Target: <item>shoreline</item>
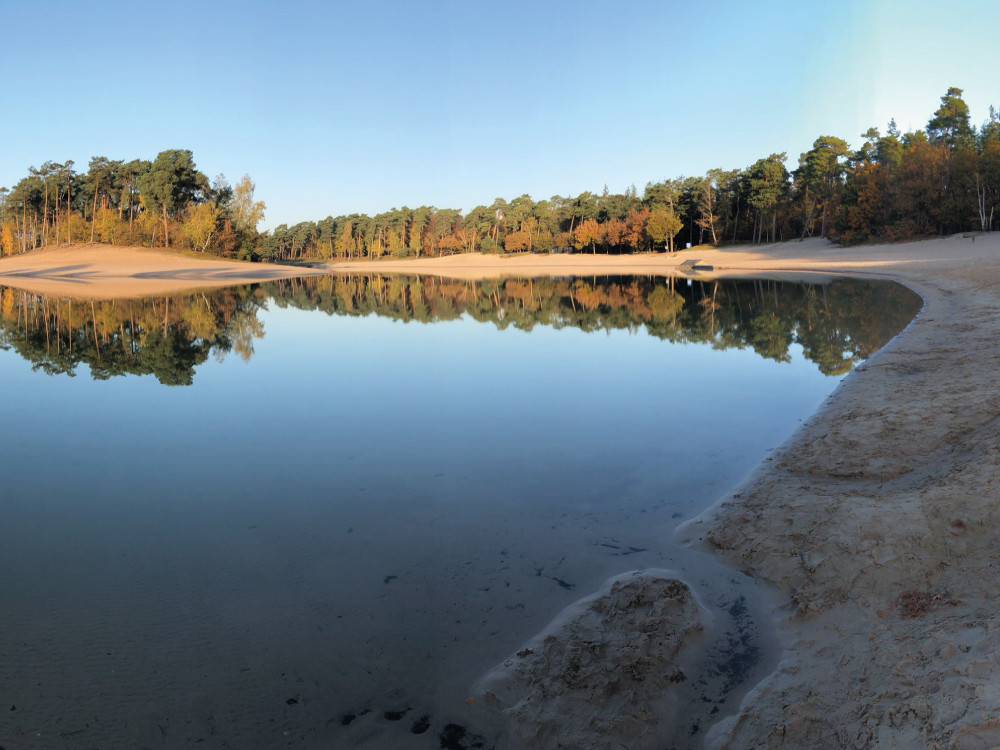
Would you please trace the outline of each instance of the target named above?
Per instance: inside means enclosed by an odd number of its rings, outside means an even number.
[[[197,257],[157,249],[74,244],[33,250],[26,253],[0,258],[0,286],[7,286],[38,294],[86,299],[102,299],[169,295],[199,289],[235,285],[322,274],[319,270],[278,265],[232,261],[211,256]]]
[[[731,493],[680,530],[679,537],[714,550],[728,564],[778,588],[788,605],[776,614],[785,650],[777,669],[748,694],[738,714],[724,720],[709,733],[709,747],[990,747],[1000,743],[1000,698],[995,691],[1000,659],[989,643],[1000,622],[990,603],[989,569],[995,566],[998,540],[992,475],[1000,467],[999,400],[991,376],[1000,359],[988,347],[1000,330],[999,238],[983,236],[977,244],[956,238],[873,248],[910,258],[867,272],[905,284],[922,296],[925,306],[909,326],[871,359],[854,370],[821,408]]]
[[[898,746],[973,748],[1000,745],[1000,656],[991,644],[1000,627],[992,606],[990,574],[1000,562],[1000,517],[994,498],[1000,486],[1000,395],[992,381],[1000,361],[995,345],[1000,330],[1000,233],[971,239],[958,237],[841,249],[821,240],[726,250],[696,250],[649,258],[593,256],[452,257],[411,261],[338,262],[311,269],[205,260],[144,250],[73,247],[39,251],[0,260],[0,283],[42,293],[98,296],[95,290],[126,289],[125,296],[147,296],[150,288],[178,290],[328,273],[418,273],[470,279],[525,275],[683,274],[682,264],[693,259],[714,269],[691,278],[788,273],[875,276],[903,283],[922,296],[925,307],[904,332],[850,374],[821,408],[731,493],[679,531],[689,543],[708,546],[726,564],[778,589],[787,605],[774,614],[785,649],[776,670],[749,691],[737,713],[713,727],[707,742],[713,747]],[[100,258],[114,256],[118,265],[100,266]],[[44,291],[48,284],[73,291]]]

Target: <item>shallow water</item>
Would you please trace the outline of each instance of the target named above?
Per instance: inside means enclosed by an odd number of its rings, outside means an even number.
[[[0,457],[4,479],[0,532],[0,702],[0,743],[14,747],[175,746],[289,746],[440,747],[449,726],[476,730],[466,699],[472,683],[571,603],[622,571],[651,567],[676,569],[723,622],[712,698],[720,709],[768,667],[769,642],[747,619],[759,596],[750,582],[704,555],[673,545],[672,530],[726,492],[821,403],[850,366],[904,326],[920,304],[901,288],[840,281],[825,287],[760,282],[669,288],[663,280],[603,279],[448,284],[429,280],[363,278],[299,282],[142,302],[72,303],[2,290]]]

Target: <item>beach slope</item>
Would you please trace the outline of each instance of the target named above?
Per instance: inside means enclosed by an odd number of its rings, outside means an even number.
[[[12,287],[39,294],[89,299],[106,299],[122,297],[159,296],[200,288],[226,286],[323,273],[318,270],[277,265],[230,261],[210,256],[194,257],[190,255],[146,248],[78,244],[35,250],[23,254],[0,258],[0,285]]]

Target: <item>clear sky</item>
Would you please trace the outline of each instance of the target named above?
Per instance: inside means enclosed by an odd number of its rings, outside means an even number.
[[[526,193],[537,199],[609,188],[613,193],[661,179],[745,166],[773,152],[788,152],[790,169],[818,135],[838,135],[857,147],[862,131],[895,118],[902,130],[923,128],[949,86],[962,87],[975,124],[982,124],[990,104],[1000,106],[995,31],[1000,25],[1000,4],[992,0],[844,0],[715,0],[710,3],[670,0],[509,0],[503,3],[461,2],[212,0],[117,4],[38,0],[3,7],[0,185],[10,187],[34,164],[71,159],[84,171],[91,156],[152,159],[161,149],[190,148],[198,167],[211,177],[223,172],[233,183],[248,172],[268,207],[263,227],[356,212],[373,214],[395,207],[425,205],[463,209]]]

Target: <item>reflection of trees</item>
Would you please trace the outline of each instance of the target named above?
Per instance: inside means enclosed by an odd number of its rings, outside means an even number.
[[[788,361],[794,343],[826,374],[841,374],[874,352],[900,330],[919,311],[920,298],[899,285],[844,279],[821,285],[768,281],[680,282],[650,277],[591,277],[457,281],[429,277],[373,275],[294,279],[171,297],[93,302],[45,297],[0,287],[0,346],[14,350],[45,373],[74,375],[79,363],[87,364],[95,380],[128,374],[152,374],[165,385],[191,385],[196,367],[213,354],[220,359],[232,351],[249,361],[256,340],[265,334],[258,313],[269,298],[278,306],[356,316],[377,315],[403,321],[433,322],[469,317],[498,327],[530,330],[537,325],[595,331],[646,329],[653,336],[675,342],[702,342],[717,348],[750,348],[769,360]]]
[[[325,277],[314,282],[300,279],[275,282],[265,285],[276,304],[357,316],[374,314],[396,320],[425,322],[456,319],[464,315],[503,328],[530,330],[536,325],[578,328],[585,331],[645,328],[652,336],[676,342],[703,342],[718,348],[750,348],[763,357],[783,362],[790,360],[790,347],[797,343],[825,375],[844,374],[859,360],[868,357],[904,327],[920,309],[920,298],[900,285],[843,278],[823,285],[762,280],[694,282],[690,287],[685,281],[648,277],[618,277],[556,278],[459,281],[431,277],[359,276]]]
[[[88,364],[93,379],[104,379],[127,374],[152,374],[165,385],[190,385],[196,369],[212,352],[221,357],[233,349],[246,360],[253,354],[253,339],[263,335],[263,327],[256,314],[266,298],[247,285],[210,292],[159,298],[114,300],[95,302],[44,297],[13,289],[0,288],[0,346],[14,350],[34,364],[34,368],[50,374],[74,374],[79,363]]]

